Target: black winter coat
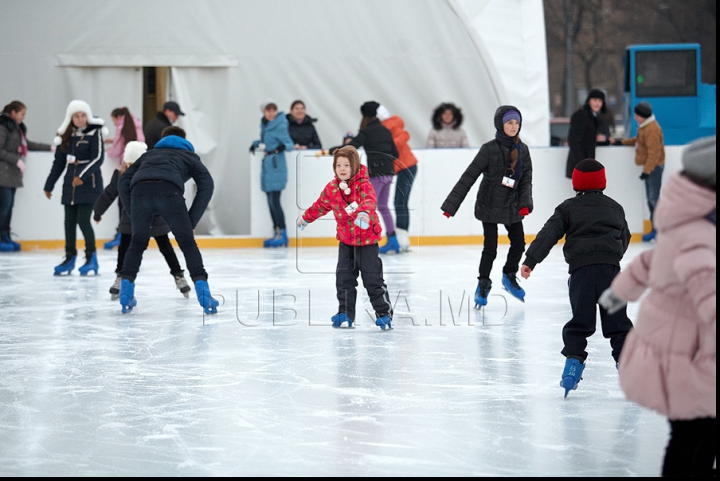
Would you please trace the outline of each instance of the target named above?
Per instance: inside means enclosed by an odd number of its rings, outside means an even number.
[[[144,127],[143,131],[145,138],[145,142],[148,146],[148,150],[153,149],[155,145],[161,138],[162,131],[167,127],[171,126],[172,124],[168,118],[162,112],[158,112],[155,118],[151,119]]]
[[[588,104],[586,104],[572,115],[570,122],[568,137],[569,152],[566,167],[566,178],[572,178],[572,173],[576,165],[581,161],[587,158],[595,159],[596,140],[601,120],[594,115]]]
[[[162,139],[157,148],[143,154],[118,180],[118,189],[123,207],[132,219],[131,191],[133,186],[142,181],[151,180],[161,180],[169,182],[177,186],[183,193],[185,183],[192,178],[196,183],[197,191],[189,212],[190,218],[193,228],[197,225],[205,211],[211,199],[214,188],[214,183],[211,175],[198,156],[192,151],[183,147],[184,144],[192,148],[191,144],[184,139],[174,136],[169,136]]]
[[[29,140],[26,136],[26,128],[24,123],[18,124],[10,117],[3,112],[0,116],[0,187],[18,188],[23,186],[22,180],[23,176],[17,164],[21,157],[18,149],[22,144],[22,136],[25,136],[27,145],[28,151],[50,151],[51,147],[47,144],[37,143]]]
[[[360,130],[356,136],[346,145],[351,145],[357,148],[364,147],[367,157],[369,177],[391,176],[395,175],[394,161],[399,155],[390,131],[385,127],[381,123],[378,119],[374,119],[367,126]],[[331,154],[340,146],[329,149]]]
[[[89,125],[81,132],[76,130],[70,140],[67,152],[60,147],[56,149],[53,165],[44,187],[44,191],[51,192],[63,171],[66,170],[63,184],[61,201],[63,205],[94,204],[103,190],[103,182],[101,168],[104,158],[104,148],[101,125]],[[72,187],[72,181],[77,175],[83,182],[82,186]],[[68,164],[67,155],[75,155],[76,161]]]
[[[99,221],[102,216],[119,196],[118,187],[117,189],[120,172],[115,170],[110,182],[97,200],[94,206],[94,220]],[[161,216],[156,215],[153,220],[151,231],[151,236],[156,237],[166,235],[170,232],[170,228]],[[121,217],[118,232],[122,234],[132,235],[132,226],[130,218],[122,207],[122,201],[118,200],[121,207]]]
[[[477,196],[475,207],[475,217],[482,222],[509,225],[522,221],[522,217],[519,213],[520,209],[527,207],[531,213],[533,209],[532,188],[532,164],[528,147],[521,142],[518,149],[518,164],[522,163],[522,175],[514,188],[510,188],[502,185],[502,180],[511,163],[510,147],[502,145],[496,140],[485,143],[472,162],[463,174],[442,205],[442,211],[454,216],[470,190],[480,175],[483,175]]]
[[[306,147],[309,149],[321,149],[322,146],[316,130],[313,124],[317,120],[306,115],[302,122],[299,124],[291,114],[286,115],[288,122],[288,129],[290,136],[295,144]]]
[[[546,257],[554,245],[564,236],[566,238],[563,250],[565,258],[571,272],[580,267],[596,264],[609,264],[620,268],[620,262],[626,251],[630,240],[630,233],[622,206],[609,197],[598,191],[587,191],[565,201],[556,208],[554,213],[545,224],[527,250],[524,264],[532,269]]]

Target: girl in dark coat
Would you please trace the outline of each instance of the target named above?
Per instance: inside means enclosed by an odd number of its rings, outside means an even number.
[[[571,179],[573,171],[578,163],[587,158],[595,159],[595,149],[598,142],[605,142],[608,138],[598,130],[603,127],[604,117],[607,111],[604,92],[598,90],[591,90],[583,107],[575,112],[571,117],[568,138],[569,151],[566,169],[566,177]]]
[[[454,216],[466,196],[480,175],[483,175],[475,206],[475,217],[483,223],[484,237],[484,247],[479,268],[479,283],[475,295],[476,309],[487,305],[487,298],[492,285],[490,277],[493,262],[497,254],[498,224],[503,224],[507,230],[511,245],[503,272],[503,287],[514,296],[524,302],[525,291],[518,285],[516,276],[525,247],[524,232],[522,219],[533,211],[532,188],[532,164],[528,148],[519,138],[522,120],[519,110],[512,106],[501,106],[495,113],[496,138],[483,145],[441,207],[444,214],[448,218]]]
[[[91,217],[94,203],[103,191],[101,168],[104,158],[103,135],[107,133],[102,119],[93,117],[90,107],[85,101],[73,100],[67,107],[65,120],[58,131],[59,136],[55,137],[54,143],[58,146],[52,168],[44,188],[46,197],[50,199],[56,182],[65,170],[61,201],[65,208],[65,260],[55,268],[55,275],[70,274],[74,267],[77,253],[76,246],[76,230],[79,225],[85,239],[86,251],[86,263],[78,269],[81,275],[87,275],[91,270],[98,274],[98,267],[95,243],[95,237],[91,221]]]
[[[288,122],[288,128],[290,136],[295,144],[294,147],[297,150],[314,149],[322,149],[321,141],[313,124],[318,120],[306,115],[305,103],[301,100],[295,100],[291,105],[290,113],[286,115]]]
[[[118,178],[147,150],[147,146],[144,142],[130,141],[124,147],[122,162],[119,170],[114,171],[112,179],[94,205],[94,220],[99,223],[103,215],[118,197]],[[170,273],[174,278],[178,289],[187,298],[191,289],[184,277],[184,273],[180,266],[179,262],[168,236],[170,229],[168,225],[162,217],[156,215],[153,220],[151,231],[151,235],[155,240],[170,269]],[[130,218],[127,213],[122,207],[122,202],[118,200],[120,207],[121,216],[118,228],[118,234],[120,238],[118,248],[118,259],[116,272],[116,280],[109,290],[112,300],[118,300],[122,278],[121,273],[126,253],[132,240],[132,226]]]
[[[23,187],[22,179],[26,168],[25,161],[29,150],[51,151],[50,145],[33,142],[26,138],[26,128],[23,121],[27,110],[26,106],[20,101],[13,101],[5,106],[0,116],[0,252],[7,251],[21,251],[21,244],[11,241],[10,232],[10,227],[16,189]]]

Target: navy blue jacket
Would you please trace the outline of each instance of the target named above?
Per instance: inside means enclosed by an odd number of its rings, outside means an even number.
[[[132,219],[131,190],[139,181],[154,180],[160,180],[175,184],[183,193],[185,183],[192,178],[197,186],[197,191],[189,212],[190,218],[193,228],[198,224],[210,201],[214,190],[214,183],[211,175],[198,156],[194,151],[192,144],[179,136],[171,135],[162,139],[156,144],[154,149],[143,154],[118,180],[118,189],[123,207]]]
[[[301,146],[305,146],[309,149],[323,149],[318,135],[313,123],[317,121],[317,120],[306,115],[301,123],[298,123],[291,114],[287,114],[288,126],[289,133],[294,143]]]
[[[101,168],[104,158],[104,149],[101,125],[89,125],[81,132],[77,132],[71,137],[67,151],[59,147],[57,148],[52,168],[44,187],[45,191],[52,192],[57,181],[65,169],[66,171],[63,183],[61,203],[67,205],[94,204],[103,190],[103,182]],[[72,180],[77,176],[84,182],[80,186],[72,187]],[[67,158],[70,153],[75,156],[76,162],[68,163]]]
[[[365,128],[361,129],[358,133],[348,144],[357,148],[364,147],[367,157],[367,164],[370,177],[395,176],[394,160],[397,159],[399,154],[390,131],[385,127],[381,123],[378,119],[374,119]],[[333,148],[330,153],[334,152]]]

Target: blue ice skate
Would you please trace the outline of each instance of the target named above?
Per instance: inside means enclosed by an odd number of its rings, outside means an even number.
[[[9,233],[5,233],[0,240],[0,250],[6,250],[2,248],[6,244],[10,246],[11,247],[10,251],[20,251],[21,249],[21,244],[13,241],[10,236]]]
[[[195,283],[195,289],[199,303],[204,309],[205,314],[217,314],[217,307],[219,306],[219,302],[211,296],[211,294],[207,280],[197,280]]]
[[[267,240],[264,246],[269,248],[286,247],[289,245],[289,238],[288,240],[286,229],[280,229],[276,231],[276,235],[271,239]]]
[[[54,275],[59,276],[65,274],[70,275],[75,266],[76,259],[76,255],[71,255],[67,254],[65,260],[59,265],[54,267]]]
[[[391,330],[392,328],[391,324],[392,320],[390,316],[386,315],[379,318],[375,321],[375,324],[381,328],[383,330],[387,330],[385,329]]]
[[[120,286],[119,300],[122,307],[122,312],[127,313],[131,311],[137,305],[137,301],[134,297],[134,288],[135,286],[133,282],[127,279],[122,279]]]
[[[118,232],[115,237],[115,238],[105,243],[104,244],[104,249],[107,250],[111,250],[116,247],[120,245],[121,238],[121,234]]]
[[[571,390],[576,390],[582,377],[581,377],[584,370],[585,366],[581,361],[575,358],[567,358],[565,366],[560,383],[560,386],[565,389],[565,393],[564,397],[566,398]]]
[[[512,277],[505,273],[503,273],[503,277],[502,282],[503,288],[507,291],[514,297],[524,303],[525,292],[519,285],[516,277],[513,273]]]
[[[491,289],[492,285],[492,281],[489,279],[480,279],[478,286],[475,293],[475,309],[480,309],[487,305],[489,293]]]
[[[387,243],[379,248],[379,254],[385,254],[391,251],[395,251],[396,254],[400,254],[400,247],[399,243],[395,234],[388,236],[388,239]]]
[[[341,328],[343,323],[348,322],[348,328],[352,328],[353,320],[345,313],[339,313],[331,317],[332,323],[333,328]]]
[[[656,238],[657,233],[655,229],[652,229],[651,231],[647,233],[642,236],[642,241],[645,242],[650,242]]]
[[[95,275],[98,275],[99,264],[98,263],[97,256],[96,252],[93,252],[90,258],[86,262],[85,264],[78,269],[81,276],[87,276],[89,272],[94,271]]]

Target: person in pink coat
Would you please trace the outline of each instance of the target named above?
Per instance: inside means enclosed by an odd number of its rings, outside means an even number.
[[[711,476],[716,453],[716,139],[712,137],[692,142],[683,153],[683,170],[672,174],[664,186],[655,213],[657,243],[653,249],[646,250],[623,271],[603,294],[601,302],[608,310],[620,308],[628,301],[636,301],[649,289],[641,304],[635,327],[628,335],[619,362],[620,383],[628,399],[662,414],[669,419],[671,430],[662,472],[663,476]]]
[[[144,142],[145,138],[142,125],[139,119],[131,115],[127,107],[115,108],[111,113],[111,117],[116,127],[116,133],[114,138],[105,139],[105,143],[111,143],[110,147],[106,149],[106,155],[116,161],[118,171],[122,168],[125,149],[127,144],[132,141]],[[117,228],[115,238],[109,241],[104,244],[104,249],[109,250],[120,245],[121,234]],[[122,217],[122,208],[120,208],[120,217]]]

